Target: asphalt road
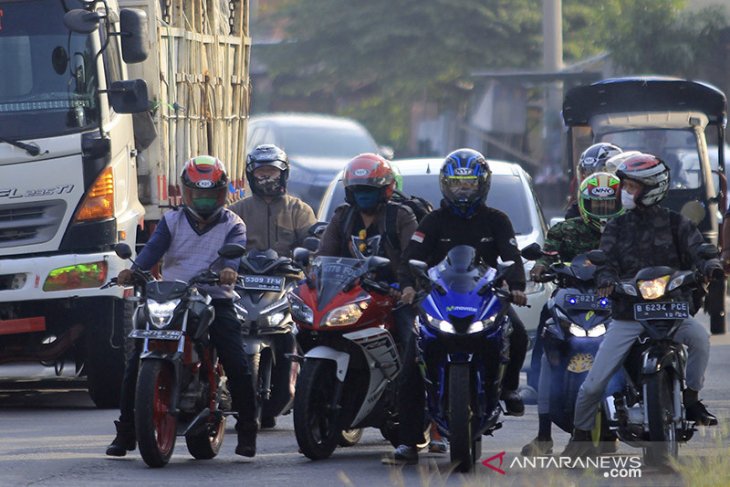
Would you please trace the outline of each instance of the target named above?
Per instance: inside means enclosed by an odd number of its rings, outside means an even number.
[[[701,485],[700,480],[714,474],[719,476],[703,485],[730,486],[730,469],[727,465],[730,416],[730,375],[726,372],[730,361],[730,336],[713,337],[711,360],[702,397],[707,405],[721,420],[721,426],[697,432],[689,444],[680,449],[682,467],[693,482],[684,482],[681,473],[653,471],[642,466],[636,470],[588,469],[532,468],[515,464],[519,449],[535,435],[537,423],[536,406],[528,406],[524,417],[505,419],[503,428],[483,441],[482,460],[504,452],[502,468],[504,475],[479,463],[474,474],[465,476],[451,473],[448,455],[422,454],[418,467],[395,468],[381,465],[380,456],[391,449],[376,430],[368,430],[361,443],[354,447],[338,449],[328,461],[312,462],[298,453],[290,415],[281,419],[276,429],[259,434],[258,455],[252,460],[234,455],[235,437],[231,420],[221,453],[213,460],[195,461],[188,454],[183,441],[179,441],[170,464],[163,469],[148,469],[136,451],[123,458],[107,458],[103,451],[113,436],[113,422],[118,413],[112,410],[96,410],[83,389],[83,383],[71,378],[50,381],[36,378],[29,381],[7,380],[0,381],[0,486],[200,485],[325,486],[411,486],[434,487],[443,485],[470,486],[573,485],[577,486],[650,485]],[[606,460],[610,462],[637,461],[638,450],[622,445],[618,453]],[[566,433],[554,431],[555,451],[560,452],[569,438]],[[633,475],[630,479],[611,478],[610,475]],[[499,456],[490,463],[499,468]]]

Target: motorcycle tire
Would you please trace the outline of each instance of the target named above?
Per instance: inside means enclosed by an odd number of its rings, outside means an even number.
[[[137,440],[141,456],[147,465],[154,468],[164,467],[169,461],[174,449],[177,431],[177,420],[173,413],[171,406],[173,401],[174,381],[174,375],[171,364],[160,360],[145,360],[141,363],[137,383],[135,405],[135,427]]]
[[[449,367],[448,378],[448,408],[450,437],[449,435],[451,461],[455,466],[455,470],[459,472],[469,472],[473,467],[475,460],[476,442],[473,438],[472,427],[472,417],[470,385],[470,369],[468,364],[454,364]]]
[[[363,428],[354,428],[356,429],[342,430],[339,437],[338,441],[338,445],[342,447],[351,447],[357,444],[361,439],[363,435]]]
[[[222,413],[217,416],[210,415],[205,429],[197,433],[188,433],[185,437],[187,447],[189,452],[194,458],[202,460],[212,459],[217,456],[223,443],[224,435],[225,437],[226,418]],[[222,394],[219,395],[216,406],[221,411],[221,398]],[[206,401],[208,404],[209,394],[207,394]],[[222,374],[222,369],[217,372]]]
[[[263,406],[263,401],[261,395],[262,388],[260,371],[261,365],[261,352],[248,356],[250,360],[249,367],[253,382],[256,395],[256,419],[259,425],[261,425]]]
[[[647,395],[644,399],[647,403],[646,408],[648,415],[649,435],[650,443],[643,448],[645,464],[649,466],[663,466],[669,463],[670,458],[678,458],[678,441],[672,420],[674,414],[673,391],[674,380],[673,375],[669,369],[662,369],[653,375],[646,377]]]
[[[307,457],[313,460],[319,460],[327,458],[334,452],[340,438],[341,429],[334,416],[336,412],[331,409],[332,396],[335,392],[336,376],[333,362],[322,360],[307,360],[303,365],[297,381],[296,393],[293,411],[293,418],[295,434],[300,451]]]

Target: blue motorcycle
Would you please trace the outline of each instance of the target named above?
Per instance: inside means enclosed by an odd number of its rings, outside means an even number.
[[[498,270],[480,265],[477,260],[475,249],[469,246],[457,246],[452,249],[441,263],[431,269],[423,262],[411,260],[409,265],[418,278],[418,288],[426,290],[419,293],[419,313],[417,321],[420,331],[419,343],[424,364],[429,413],[443,435],[449,439],[451,459],[458,471],[470,471],[481,454],[481,437],[501,427],[499,420],[502,409],[500,404],[501,382],[509,357],[509,336],[512,326],[507,314],[510,293],[498,286],[511,266],[506,266]]]

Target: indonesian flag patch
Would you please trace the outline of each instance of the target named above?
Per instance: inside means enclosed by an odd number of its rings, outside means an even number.
[[[412,235],[411,239],[419,243],[422,243],[424,240],[425,234],[422,232],[417,231]]]

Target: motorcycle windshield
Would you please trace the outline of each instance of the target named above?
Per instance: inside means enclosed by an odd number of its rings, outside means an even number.
[[[440,280],[442,284],[450,291],[461,294],[466,294],[472,291],[485,273],[485,268],[479,266],[477,262],[475,248],[468,246],[458,246],[450,250],[445,259],[432,270],[432,277]]]
[[[188,287],[188,284],[182,281],[153,281],[155,282],[148,283],[146,289],[146,295],[148,299],[151,299],[157,302],[164,302],[181,298],[185,293]]]
[[[586,254],[579,254],[572,259],[570,267],[574,276],[582,281],[589,281],[593,280],[596,269],[596,266],[591,263]]]
[[[350,286],[361,276],[367,271],[365,261],[352,258],[328,257],[317,257],[312,264],[312,276],[316,285],[318,300],[318,308],[321,309],[334,299],[339,293]]]

